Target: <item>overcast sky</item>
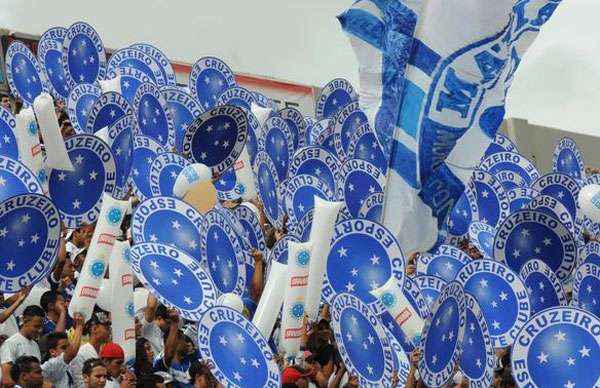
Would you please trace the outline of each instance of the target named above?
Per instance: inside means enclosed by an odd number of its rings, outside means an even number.
[[[357,85],[357,61],[335,17],[351,4],[352,0],[262,0],[256,1],[216,0],[107,0],[99,1],[77,0],[2,0],[0,11],[0,26],[18,31],[39,34],[54,25],[67,26],[78,20],[87,21],[97,29],[107,47],[117,48],[139,41],[152,41],[173,59],[190,63],[204,55],[214,55],[222,58],[236,71],[272,77],[310,85],[322,85],[332,78],[345,77]],[[509,98],[509,115],[528,119],[536,123],[572,130],[599,134],[600,76],[600,23],[596,20],[600,14],[600,0],[563,0],[555,15],[546,26],[523,61]]]

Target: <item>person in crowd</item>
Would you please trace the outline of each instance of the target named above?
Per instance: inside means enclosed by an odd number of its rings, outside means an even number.
[[[193,361],[199,360],[197,354],[193,348],[193,342],[179,330],[179,316],[177,310],[169,310],[169,328],[166,336],[164,352],[157,355],[154,362],[154,368],[155,372],[166,372],[174,378],[174,387],[185,388],[192,387],[189,369]]]
[[[74,326],[73,335],[70,341],[68,335],[64,332],[52,332],[47,336],[46,341],[47,352],[49,356],[47,360],[42,364],[43,377],[57,388],[67,388],[73,385],[73,378],[70,373],[69,366],[71,362],[77,355],[79,351],[83,331],[85,324],[82,314],[76,313],[74,319]]]
[[[155,374],[149,374],[141,377],[137,382],[136,388],[164,388],[166,387],[164,378],[162,376]]]
[[[84,386],[83,366],[87,360],[99,358],[101,348],[105,343],[109,341],[110,335],[110,322],[99,319],[95,314],[88,324],[89,330],[89,342],[81,346],[75,358],[71,361],[70,366],[74,381],[76,387],[80,388]]]
[[[87,388],[103,388],[106,386],[108,371],[101,359],[96,358],[92,358],[87,360],[83,364],[82,370],[83,382],[82,387]]]
[[[168,310],[164,305],[159,304],[157,299],[150,293],[149,293],[142,321],[142,337],[149,341],[155,354],[163,352],[164,348],[164,334],[168,329],[170,324]]]
[[[138,338],[136,341],[136,357],[134,367],[135,373],[139,381],[141,377],[147,375],[152,374],[153,370],[153,366],[154,354],[152,347],[150,343],[147,339],[143,338]]]
[[[190,378],[192,384],[194,388],[215,388],[224,387],[219,383],[218,383],[210,370],[209,366],[205,363],[198,361],[194,361],[190,366],[189,370]]]
[[[27,287],[22,289],[8,299],[4,300],[4,295],[0,292],[0,340],[1,338],[0,346],[9,337],[15,334],[19,331],[15,311],[25,300],[31,291],[31,287]],[[1,306],[7,305],[9,306],[5,308]]]
[[[0,348],[0,362],[2,366],[2,382],[3,386],[11,386],[15,383],[11,378],[11,368],[18,358],[22,356],[30,356],[35,357],[38,361],[42,359],[37,341],[42,331],[44,312],[39,306],[32,305],[25,307],[22,318],[23,322],[20,330],[5,341]]]
[[[254,271],[250,287],[250,296],[257,304],[260,300],[264,286],[264,262],[262,253],[256,249],[252,249],[251,254],[254,261]]]
[[[52,332],[63,332],[67,330],[67,307],[64,298],[59,292],[50,290],[41,295],[40,304],[46,315],[43,324],[43,335],[46,335]]]
[[[18,357],[12,365],[10,371],[10,377],[15,383],[14,387],[17,388],[21,387],[24,388],[42,388],[44,382],[39,360],[33,356],[25,356],[27,355]]]
[[[107,388],[126,387],[135,387],[135,377],[124,367],[125,355],[124,351],[120,345],[110,342],[104,345],[100,353],[100,356],[107,369],[107,381],[106,386]]]
[[[0,97],[0,105],[4,108],[10,112],[12,112],[11,97],[5,94],[1,94]]]

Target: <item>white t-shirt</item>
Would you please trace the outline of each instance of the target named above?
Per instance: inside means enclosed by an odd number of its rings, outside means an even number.
[[[152,322],[147,322],[144,316],[141,320],[142,328],[142,337],[149,341],[155,355],[157,355],[164,351],[164,344],[163,333],[156,323]]]
[[[120,384],[116,381],[111,379],[107,379],[106,383],[104,388],[119,388],[120,386]]]
[[[99,356],[95,349],[90,343],[86,343],[80,347],[77,356],[73,359],[69,365],[72,377],[73,377],[74,383],[77,388],[84,388],[84,383],[82,373],[83,364],[88,360],[94,358],[99,358]]]
[[[19,331],[6,340],[0,348],[0,363],[14,363],[16,359],[22,356],[33,356],[40,360],[41,358],[39,347],[36,341],[27,339]]]
[[[59,356],[51,358],[49,359],[41,365],[43,376],[45,380],[48,380],[53,383],[53,388],[69,388],[69,376],[68,378],[69,365],[65,363],[64,358],[64,353]]]
[[[17,321],[14,313],[9,316],[7,320],[0,324],[0,335],[5,335],[8,337],[10,337],[15,334],[19,331]],[[0,312],[4,310],[6,309],[0,309]]]

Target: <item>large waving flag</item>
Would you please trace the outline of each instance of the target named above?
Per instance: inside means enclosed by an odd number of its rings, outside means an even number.
[[[506,95],[523,56],[543,25],[553,13],[561,0],[360,0],[339,17],[343,29],[348,34],[359,61],[361,103],[373,119],[373,123],[382,144],[386,145],[390,163],[384,211],[384,223],[399,236],[403,248],[408,252],[428,249],[436,241],[438,229],[456,202],[503,120]]]

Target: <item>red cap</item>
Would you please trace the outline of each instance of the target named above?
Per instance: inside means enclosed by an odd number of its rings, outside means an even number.
[[[110,342],[110,343],[105,344],[101,350],[100,355],[101,359],[125,359],[124,352],[121,346],[115,343]]]
[[[283,384],[287,384],[296,383],[297,381],[298,380],[302,378],[308,377],[312,374],[308,373],[302,374],[302,373],[293,367],[288,367],[283,371],[282,376],[282,382]]]

